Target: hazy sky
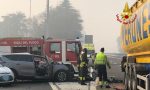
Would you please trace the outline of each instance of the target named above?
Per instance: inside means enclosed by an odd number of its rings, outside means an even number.
[[[116,40],[120,33],[120,23],[116,21],[116,14],[120,14],[122,11],[124,7],[124,5],[127,1],[128,2],[130,7],[136,0],[70,0],[73,7],[80,12],[81,17],[83,21],[82,26],[83,26],[83,30],[87,33],[85,34],[92,34],[94,37],[94,42],[96,49],[96,51],[99,51],[100,47],[105,47],[106,51],[109,52],[118,52],[117,40]],[[30,15],[30,0],[0,0],[0,16],[5,16],[6,14],[18,12],[20,11],[26,14],[27,17],[31,16]],[[38,14],[39,13],[40,13],[46,9],[46,0],[31,0],[32,2],[32,11],[31,15],[33,16]],[[62,0],[50,0],[50,7],[52,7],[54,8],[62,2]]]

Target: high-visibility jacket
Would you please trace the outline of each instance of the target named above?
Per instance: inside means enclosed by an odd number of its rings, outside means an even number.
[[[96,58],[94,64],[96,65],[100,65],[98,64],[103,65],[104,65],[108,63],[107,58],[107,57],[104,53],[100,52],[96,55]]]

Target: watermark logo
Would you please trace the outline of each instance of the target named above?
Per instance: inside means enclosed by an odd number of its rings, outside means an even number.
[[[123,24],[130,24],[134,22],[137,17],[136,13],[135,15],[134,13],[133,17],[131,17],[127,15],[126,15],[121,18],[120,19],[119,14],[117,14],[116,17],[117,17],[117,21],[118,21]]]
[[[117,20],[118,21],[123,24],[130,24],[134,22],[137,17],[137,15],[136,14],[132,15],[131,10],[129,8],[128,4],[126,2],[125,7],[122,13],[120,14],[122,15],[117,14],[116,16]],[[121,17],[121,18],[120,19],[120,17]]]

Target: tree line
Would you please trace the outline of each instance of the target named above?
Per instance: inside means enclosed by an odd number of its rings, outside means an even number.
[[[5,16],[2,16],[2,20],[0,23],[0,38],[9,37],[42,37],[46,32],[48,36],[49,37],[53,38],[70,39],[74,39],[77,37],[82,37],[82,20],[78,11],[72,7],[70,2],[68,1],[70,0],[64,0],[60,5],[55,8],[50,8],[49,11],[49,20],[47,20],[46,11],[41,12],[40,14],[31,18],[27,18],[24,13],[20,12],[14,13],[9,14]],[[49,22],[47,27],[46,24],[47,26],[47,21]],[[47,32],[46,31],[47,29]]]

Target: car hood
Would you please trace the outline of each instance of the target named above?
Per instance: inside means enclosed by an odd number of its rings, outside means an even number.
[[[12,71],[7,67],[0,67],[0,73],[11,73]]]

